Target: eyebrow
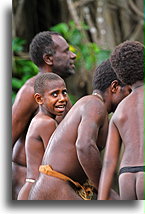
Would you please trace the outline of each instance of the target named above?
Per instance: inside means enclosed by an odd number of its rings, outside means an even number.
[[[55,90],[54,88],[54,90],[49,93],[59,92],[59,89]],[[67,89],[65,88],[61,91],[67,91]]]
[[[63,48],[63,51],[69,50],[69,45],[67,45],[67,46]]]

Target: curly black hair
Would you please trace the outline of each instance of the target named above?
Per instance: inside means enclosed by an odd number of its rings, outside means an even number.
[[[143,76],[144,62],[143,64],[144,46],[140,42],[136,41],[125,41],[116,47],[114,51],[112,53],[110,58],[111,64],[119,79],[123,82],[129,85],[131,85],[138,81],[142,81],[144,77]]]
[[[92,82],[93,90],[99,90],[103,92],[109,87],[114,80],[118,80],[118,84],[123,87],[124,86],[126,85],[122,83],[117,77],[117,76],[112,67],[109,59],[106,59],[108,60],[102,62],[96,69],[94,73],[93,81]]]
[[[48,31],[45,31],[38,33],[32,40],[29,48],[29,52],[31,60],[35,63],[38,67],[43,65],[44,63],[43,56],[44,54],[48,54],[50,56],[55,54],[55,48],[54,43],[52,39],[52,35],[60,35],[59,33]]]
[[[34,93],[38,93],[42,95],[43,95],[45,91],[48,86],[48,83],[49,85],[51,81],[60,81],[64,82],[64,81],[61,77],[56,74],[52,73],[42,73],[44,74],[39,74],[36,78],[34,84]]]

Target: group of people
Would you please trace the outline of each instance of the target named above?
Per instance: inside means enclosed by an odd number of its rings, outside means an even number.
[[[23,87],[19,90],[12,108],[12,137],[13,143],[12,166],[12,199],[15,200],[138,200],[143,199],[144,170],[145,172],[143,152],[143,75],[143,63],[144,45],[137,41],[126,41],[117,46],[109,58],[100,64],[94,72],[92,87],[92,94],[82,97],[72,106],[71,102],[68,96],[65,82],[65,78],[75,73],[75,61],[76,55],[69,50],[69,46],[65,39],[59,34],[54,32],[45,31],[38,34],[34,37],[30,45],[30,54],[31,60],[39,67],[39,73],[25,83]],[[114,174],[117,168],[118,162],[120,162],[119,178],[119,193],[113,190],[112,186],[113,182]],[[101,153],[105,149],[105,153],[102,162]],[[122,147],[123,147],[123,153],[120,161],[119,160]],[[108,116],[113,111],[113,115],[110,120]]]

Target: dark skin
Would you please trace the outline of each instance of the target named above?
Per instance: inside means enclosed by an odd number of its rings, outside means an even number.
[[[55,81],[48,83],[50,84],[46,91],[45,91],[44,95],[37,93],[34,95],[35,99],[39,106],[39,111],[35,117],[32,120],[29,127],[26,137],[26,141],[25,146],[27,162],[27,178],[36,179],[38,175],[39,174],[38,169],[41,163],[44,152],[47,146],[49,140],[52,134],[56,128],[57,127],[56,116],[61,116],[64,112],[68,101],[68,97],[64,82],[59,80],[60,81]],[[18,198],[18,200],[27,200],[28,198],[29,192],[31,188],[33,183],[27,181],[19,193]],[[60,108],[58,107],[61,106]]]
[[[32,119],[38,111],[38,105],[35,101],[34,96],[34,91],[33,87],[36,76],[32,77],[34,78],[29,79],[19,91],[17,95],[14,103],[12,109],[12,132],[13,150],[12,159],[13,163],[12,167],[13,193],[13,199],[17,198],[18,193],[25,182],[26,174],[26,164],[25,143],[25,139],[28,127]],[[40,73],[51,72],[57,73],[59,75],[63,78],[65,78],[70,75],[74,73],[74,62],[76,55],[70,51],[69,52],[69,47],[67,43],[64,38],[58,35],[52,35],[52,38],[55,44],[56,52],[54,56],[49,56],[44,54],[43,58],[44,62],[43,66],[39,67]],[[66,110],[63,116],[58,116],[56,119],[59,123],[72,106],[70,100],[69,100],[67,105]]]
[[[113,81],[110,87],[103,93],[96,91],[102,96],[104,101],[102,101],[98,95],[92,95],[86,96],[82,98],[73,106],[64,119],[59,125],[56,130],[55,133],[49,142],[49,144],[45,152],[42,164],[47,165],[47,164],[51,165],[53,169],[61,173],[82,184],[89,178],[92,183],[97,191],[101,169],[101,164],[100,151],[104,148],[106,140],[108,127],[108,113],[112,111],[116,106],[124,97],[128,95],[129,91],[125,86],[122,91],[117,81]],[[82,200],[82,199],[67,182],[61,180],[61,179],[50,176],[41,173],[29,196],[29,200]]]
[[[109,126],[109,130],[106,149],[102,171],[100,180],[99,189],[98,200],[108,200],[110,191],[112,185],[113,177],[117,164],[119,157],[121,146],[123,143],[124,149],[123,157],[120,164],[120,168],[124,167],[133,166],[144,166],[144,162],[143,153],[144,149],[143,132],[144,134],[143,125],[143,113],[144,109],[143,100],[143,96],[144,92],[143,87],[143,81],[138,81],[131,86],[133,92],[129,96],[122,101],[116,110],[112,118]],[[119,178],[119,182],[120,196],[121,200],[143,200],[143,196],[144,192],[143,190],[144,180],[144,172],[131,173],[127,172],[120,175]]]

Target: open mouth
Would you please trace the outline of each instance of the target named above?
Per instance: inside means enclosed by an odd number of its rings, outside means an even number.
[[[65,110],[66,105],[58,105],[54,107],[60,112],[64,112]]]

